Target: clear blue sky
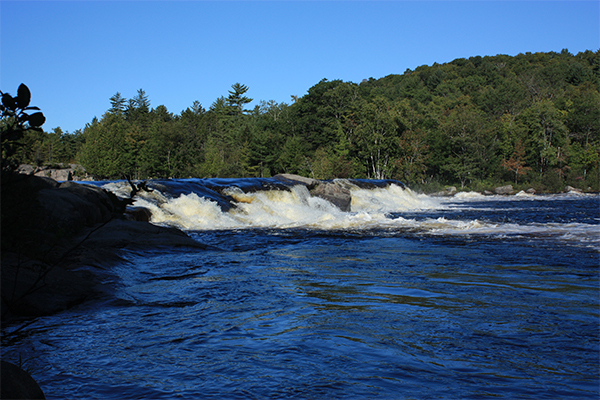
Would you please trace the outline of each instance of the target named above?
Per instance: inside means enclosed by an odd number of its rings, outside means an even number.
[[[379,78],[392,74],[402,74],[406,69],[476,56],[569,50],[573,54],[586,50],[597,50],[600,46],[599,1],[349,1],[259,1],[163,1],[2,1],[0,5],[0,90],[14,94],[20,82],[28,85],[32,93],[32,105],[38,105],[47,117],[46,132],[58,126],[69,133],[82,128],[96,115],[99,119],[110,106],[109,98],[117,92],[131,99],[141,87],[145,90],[153,108],[161,104],[177,115],[198,100],[207,109],[219,96],[226,96],[232,84],[239,82],[249,87],[248,96],[255,99],[250,108],[262,100],[290,103],[290,95],[302,96],[323,78],[359,82],[367,77]]]

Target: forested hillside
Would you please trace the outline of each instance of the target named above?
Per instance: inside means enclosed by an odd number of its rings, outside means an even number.
[[[124,174],[137,178],[194,177],[264,177],[286,172],[322,179],[338,177],[393,178],[414,186],[451,184],[476,190],[503,183],[533,186],[542,190],[559,190],[567,184],[586,189],[598,190],[600,135],[599,52],[585,51],[574,56],[564,49],[560,54],[555,52],[468,58],[407,70],[402,74],[355,83],[323,79],[290,104],[261,101],[259,106],[247,111],[251,89],[237,82],[226,95],[218,99],[207,109],[197,102],[177,116],[162,105],[152,108],[148,95],[141,89],[133,99],[125,99],[117,92],[110,100],[110,107],[100,119],[95,119],[79,131],[67,135],[61,131],[28,133],[18,156],[21,162],[40,163],[79,162],[91,173],[104,178],[121,178]]]

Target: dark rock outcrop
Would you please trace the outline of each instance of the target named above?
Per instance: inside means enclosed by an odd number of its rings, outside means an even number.
[[[2,399],[45,399],[44,393],[37,383],[27,372],[15,365],[5,361],[1,361],[1,377],[0,393]]]
[[[124,211],[124,207],[119,199],[113,194],[103,189],[94,186],[78,184],[73,182],[66,182],[61,184],[56,188],[40,190],[37,196],[38,201],[44,212],[44,218],[40,223],[54,230],[62,230],[70,234],[76,233],[86,226],[91,226],[95,224],[105,222]]]
[[[147,208],[141,207],[127,207],[124,214],[126,218],[133,221],[150,222],[152,215],[151,211]]]
[[[103,282],[111,282],[110,266],[124,261],[119,255],[120,249],[168,246],[183,246],[199,248],[204,247],[178,229],[155,226],[149,223],[127,219],[123,214],[125,203],[112,193],[97,187],[68,182],[60,184],[49,178],[15,174],[2,174],[2,234],[1,275],[2,320],[18,316],[36,316],[52,314],[69,308],[104,292]],[[148,219],[148,210],[138,210],[136,219]]]

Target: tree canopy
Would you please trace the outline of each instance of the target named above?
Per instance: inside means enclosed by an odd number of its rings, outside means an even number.
[[[564,50],[556,52],[462,58],[443,64],[424,65],[397,75],[366,79],[359,83],[322,79],[291,104],[263,101],[251,110],[245,109],[252,100],[249,87],[240,83],[233,84],[227,95],[217,98],[207,111],[198,101],[179,114],[173,114],[162,104],[153,109],[147,93],[141,88],[132,99],[126,99],[118,92],[109,99],[110,107],[100,119],[95,119],[75,133],[28,131],[22,140],[24,145],[18,153],[22,162],[44,163],[78,161],[90,172],[100,177],[117,178],[125,174],[137,178],[196,177],[265,177],[280,173],[297,173],[321,179],[352,177],[356,178],[399,179],[410,185],[459,185],[464,188],[480,189],[493,184],[509,183],[535,186],[542,190],[558,190],[566,184],[598,190],[600,135],[599,52],[587,51],[574,55]]]

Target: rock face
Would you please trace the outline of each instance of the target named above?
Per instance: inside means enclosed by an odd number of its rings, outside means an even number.
[[[97,187],[68,182],[60,184],[49,178],[15,174],[2,174],[2,234],[1,270],[2,320],[17,316],[37,316],[50,314],[67,309],[101,293],[105,290],[99,282],[110,281],[110,266],[118,262],[123,262],[119,255],[119,250],[125,248],[142,248],[164,246],[182,246],[200,248],[205,247],[177,229],[159,227],[146,222],[127,220],[123,214],[124,204],[112,193]],[[138,219],[148,218],[147,212],[138,210]]]
[[[76,233],[84,227],[105,222],[112,218],[115,214],[123,211],[124,207],[115,195],[101,188],[69,182],[65,182],[54,188],[40,190],[37,196],[38,201],[45,212],[44,217],[40,222],[48,226],[52,229],[63,230],[70,234]]]
[[[330,202],[343,211],[347,212],[351,210],[351,201],[352,199],[350,191],[339,186],[335,184],[326,182],[321,182],[314,188],[316,189],[311,190],[311,195],[322,198]]]
[[[1,383],[0,390],[2,399],[45,399],[43,391],[31,376],[26,372],[14,364],[3,361],[1,361]]]
[[[507,186],[498,187],[494,189],[494,193],[500,195],[510,195],[514,193],[514,190],[512,185],[505,185]]]

